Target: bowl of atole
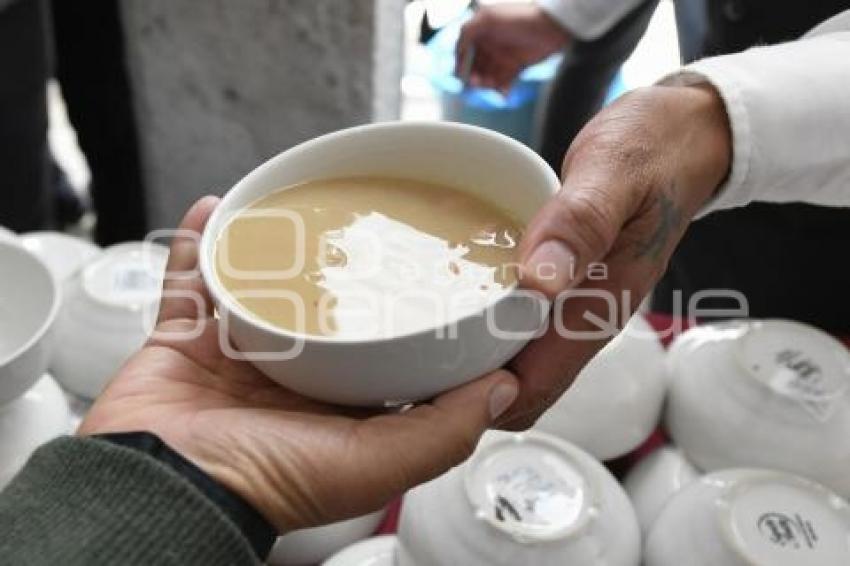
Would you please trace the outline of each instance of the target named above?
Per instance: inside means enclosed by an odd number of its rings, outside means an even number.
[[[542,328],[549,305],[540,294],[521,289],[517,247],[525,225],[560,186],[554,172],[532,150],[498,133],[460,124],[400,122],[351,128],[308,141],[275,157],[249,174],[227,193],[209,221],[202,237],[200,267],[219,314],[221,345],[226,355],[248,360],[276,382],[312,398],[345,405],[378,406],[426,399],[500,367]]]

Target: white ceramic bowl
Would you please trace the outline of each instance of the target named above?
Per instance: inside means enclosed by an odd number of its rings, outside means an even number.
[[[679,450],[671,446],[662,446],[645,457],[630,470],[624,481],[624,487],[635,509],[642,534],[646,536],[662,508],[679,491],[700,477],[700,473],[684,456]]]
[[[322,566],[396,566],[395,560],[397,543],[397,537],[390,535],[383,535],[358,542],[344,549],[324,562]]]
[[[654,330],[641,315],[637,313],[622,331],[586,365],[573,384],[562,396],[536,423],[535,428],[556,435],[583,448],[600,460],[609,460],[623,455],[635,449],[651,435],[659,423],[666,388],[665,379],[665,352]]]
[[[266,562],[270,566],[311,566],[320,563],[346,547],[373,535],[379,526],[385,515],[385,509],[363,516],[319,527],[294,531],[278,538],[275,543]]]
[[[143,345],[155,321],[168,251],[164,246],[148,243],[126,243],[111,247],[67,281],[64,286],[64,305],[56,326],[57,343],[51,365],[53,374],[65,388],[76,395],[90,399],[97,397],[113,375],[127,359]]]
[[[17,243],[0,242],[0,268],[2,272],[0,279],[0,405],[17,398],[30,388],[46,372],[53,340],[52,330],[60,305],[60,292],[58,286],[47,267],[35,256]]]
[[[372,340],[332,337],[307,336],[281,329],[259,319],[240,306],[220,283],[214,268],[215,244],[222,230],[234,215],[261,197],[290,184],[310,179],[358,175],[378,175],[415,179],[457,187],[493,203],[526,223],[560,186],[557,178],[543,160],[527,147],[498,133],[467,125],[448,123],[394,122],[352,128],[314,139],[278,155],[246,176],[223,199],[209,221],[202,239],[201,269],[225,326],[238,349],[269,377],[287,387],[313,398],[341,404],[380,406],[384,403],[425,399],[466,382],[500,366],[516,354],[541,326],[548,304],[512,291],[488,306],[491,317],[482,312],[454,321],[457,339],[446,338],[448,327]],[[488,321],[495,321],[501,332],[492,332]]]
[[[399,530],[398,566],[434,566],[452,564],[468,566],[492,566],[588,564],[599,566],[636,566],[640,557],[640,535],[636,517],[627,496],[610,472],[586,452],[556,437],[535,431],[518,435],[488,431],[469,461],[437,479],[411,490],[403,502]]]
[[[850,564],[850,507],[846,501],[820,485],[797,476],[768,470],[736,469],[712,473],[692,483],[671,499],[661,512],[650,532],[645,549],[644,566],[839,566]]]
[[[20,242],[27,249],[42,259],[60,283],[66,279],[99,256],[102,251],[100,247],[86,240],[59,232],[42,231],[28,233],[21,235]]]
[[[734,467],[756,467],[782,470],[811,478],[845,496],[850,494],[850,354],[840,342],[810,326],[786,321],[751,321],[728,323],[695,330],[697,338],[685,334],[686,346],[675,348],[670,361],[670,390],[666,413],[666,424],[673,441],[700,470],[711,471]]]
[[[0,491],[24,465],[33,451],[42,444],[52,439],[70,432],[70,417],[67,402],[57,383],[48,375],[44,375],[35,385],[19,398],[0,407]]]

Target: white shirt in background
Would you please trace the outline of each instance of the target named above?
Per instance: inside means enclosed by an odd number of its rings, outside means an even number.
[[[702,214],[718,210],[744,206],[755,201],[783,203],[798,202],[829,206],[850,206],[850,9],[820,25],[799,40],[701,60],[685,67],[675,74],[662,80],[662,84],[690,84],[708,81],[719,91],[726,105],[733,137],[733,162],[729,178]]]
[[[537,0],[538,5],[562,26],[573,36],[585,41],[599,38],[614,26],[631,11],[645,0]]]
[[[717,89],[725,102],[733,137],[733,162],[730,175],[714,200],[703,210],[702,215],[718,210],[744,206],[754,201],[777,202],[801,202],[829,206],[850,206],[850,13],[850,9],[823,23],[799,40],[700,60],[661,80],[661,84],[693,84],[707,81]],[[575,36],[581,39],[593,39],[602,35],[643,0],[538,0],[539,5]]]

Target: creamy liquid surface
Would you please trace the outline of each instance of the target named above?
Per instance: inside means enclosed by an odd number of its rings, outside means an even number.
[[[520,224],[491,204],[453,188],[411,180],[376,177],[351,177],[307,182],[273,192],[238,213],[225,228],[216,246],[216,267],[219,280],[245,309],[275,326],[305,334],[365,339],[394,336],[443,325],[479,311],[507,292],[517,282],[516,250],[521,232]]]

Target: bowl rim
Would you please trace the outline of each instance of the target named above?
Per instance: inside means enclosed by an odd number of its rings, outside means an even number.
[[[222,317],[234,315],[241,321],[278,338],[309,343],[349,345],[378,345],[435,334],[441,329],[460,325],[467,320],[478,317],[515,294],[518,288],[517,284],[507,289],[505,293],[489,302],[481,309],[468,315],[440,325],[409,332],[369,338],[345,337],[317,335],[291,331],[274,325],[258,317],[239,304],[221,284],[212,263],[216,242],[225,224],[214,235],[209,227],[220,221],[221,217],[233,211],[224,212],[228,204],[252,182],[254,178],[271,169],[280,161],[292,155],[306,152],[335,139],[366,133],[410,129],[428,129],[448,132],[469,132],[484,136],[495,142],[505,143],[539,166],[550,179],[552,188],[551,198],[560,186],[558,177],[542,157],[525,145],[499,132],[467,124],[443,121],[392,121],[350,127],[325,134],[298,144],[272,157],[248,173],[229,189],[211,215],[201,236],[199,258],[199,266],[204,283]]]
[[[792,472],[756,467],[740,467],[721,470],[703,475],[706,480],[703,485],[709,486],[714,491],[712,503],[707,508],[718,525],[720,534],[727,547],[740,558],[749,563],[756,564],[755,552],[745,541],[734,517],[734,511],[741,502],[739,498],[756,488],[779,485],[795,488],[805,492],[812,499],[817,498],[822,507],[832,512],[834,516],[850,524],[850,504],[833,490],[816,481]]]
[[[10,364],[28,351],[36,344],[45,337],[58,316],[61,300],[61,292],[59,284],[48,267],[42,259],[16,242],[0,241],[0,250],[6,249],[25,257],[40,269],[47,278],[52,292],[50,297],[51,305],[46,315],[37,329],[24,343],[5,357],[0,356],[0,367],[4,367]]]
[[[96,260],[104,253],[104,248],[87,239],[62,232],[50,230],[37,230],[39,231],[26,232],[19,235],[19,239],[22,246],[39,256],[38,252],[34,252],[33,247],[41,247],[46,253],[47,258],[53,253],[57,255],[74,254],[80,256],[85,253],[88,258],[59,280],[60,284],[73,277],[86,266]],[[54,265],[47,265],[52,269]]]

